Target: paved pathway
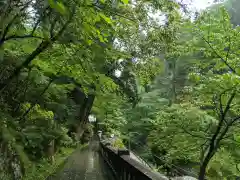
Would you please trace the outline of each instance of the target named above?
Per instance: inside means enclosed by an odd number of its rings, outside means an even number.
[[[61,170],[47,179],[48,180],[112,180],[111,174],[109,170],[106,166],[101,157],[97,151],[98,147],[98,143],[97,141],[93,141],[89,146],[90,147],[84,150],[77,150],[70,156],[65,164]]]

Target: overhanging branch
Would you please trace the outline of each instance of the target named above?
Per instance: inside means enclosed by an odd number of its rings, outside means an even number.
[[[222,57],[212,45],[211,43],[202,36],[202,38],[209,46],[213,51],[218,58],[220,58],[221,61],[235,74],[237,74],[237,73],[233,67],[227,62],[227,60]],[[230,48],[230,46],[227,54],[227,59],[229,55]]]
[[[29,1],[25,4],[24,5],[19,11],[19,13],[16,13],[14,17],[12,18],[3,31],[1,37],[1,41],[0,39],[1,43],[0,41],[1,45],[5,40],[5,38],[10,28],[13,24],[14,22],[25,9],[28,8],[28,7],[31,2],[32,1]]]
[[[13,35],[9,36],[3,40],[5,41],[13,39],[17,39],[32,38],[40,39],[44,40],[44,38],[43,37],[30,34],[26,35]]]

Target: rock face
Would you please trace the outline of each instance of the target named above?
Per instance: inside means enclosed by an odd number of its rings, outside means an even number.
[[[172,180],[198,180],[196,178],[188,176],[183,176],[181,177],[176,177],[170,179]]]
[[[13,175],[14,173],[14,179],[22,179],[22,175],[21,168],[20,164],[16,161],[11,163],[12,169],[14,169]]]
[[[2,156],[1,154],[0,157],[0,178],[1,180],[8,179],[14,179],[18,180],[22,179],[23,174],[20,163],[16,158],[11,160],[10,165],[9,167],[7,165],[7,169],[8,168],[11,168],[10,172],[7,172],[6,169],[6,164],[9,163],[9,159],[6,159],[8,158]]]

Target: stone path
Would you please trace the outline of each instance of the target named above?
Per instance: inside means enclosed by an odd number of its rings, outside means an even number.
[[[100,154],[97,151],[98,147],[98,143],[97,141],[93,141],[89,146],[90,147],[84,150],[76,150],[68,159],[62,168],[55,174],[48,178],[46,179],[49,180],[113,180],[111,176],[110,170],[106,167],[106,165],[103,161]]]

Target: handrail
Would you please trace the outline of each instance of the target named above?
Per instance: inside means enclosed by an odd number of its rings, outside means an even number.
[[[129,155],[129,151],[127,149],[121,150],[117,150],[112,148],[108,143],[104,144],[103,142],[100,142],[100,152],[103,158],[108,165],[112,170],[113,174],[117,180],[168,180],[168,178],[164,176],[159,173],[153,171],[148,167],[136,160],[131,158]]]

